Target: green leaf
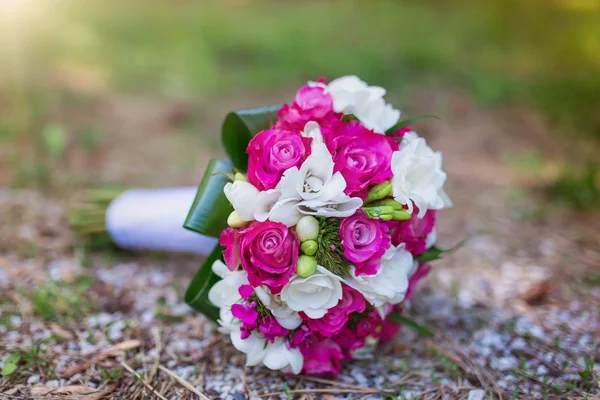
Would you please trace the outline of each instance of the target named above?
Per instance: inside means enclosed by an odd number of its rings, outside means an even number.
[[[392,312],[386,317],[390,320],[397,323],[410,328],[416,331],[424,336],[433,337],[434,333],[429,329],[425,326],[419,324],[407,318],[396,312]]]
[[[208,294],[213,285],[221,279],[212,270],[212,266],[215,260],[221,259],[223,248],[218,244],[199,269],[187,290],[185,294],[185,302],[196,310],[202,313],[208,318],[213,321],[217,321],[219,317],[219,309],[208,300]]]
[[[213,159],[209,164],[202,180],[200,184],[195,198],[184,224],[184,228],[209,236],[218,237],[223,229],[227,228],[227,219],[233,208],[222,191],[229,179],[226,174],[233,172],[231,164],[219,160]]]
[[[439,121],[440,118],[434,115],[428,114],[417,116],[403,120],[400,121],[386,131],[386,135],[389,135],[401,128],[407,127],[408,126],[419,120],[424,119],[431,118],[438,119]]]
[[[48,124],[44,129],[42,133],[42,137],[45,145],[47,149],[53,158],[57,158],[61,156],[64,152],[66,148],[67,144],[68,137],[66,132],[62,126],[57,124]]]
[[[5,376],[9,375],[15,372],[18,366],[18,364],[20,360],[20,353],[16,352],[18,353],[13,353],[9,355],[4,359],[3,366],[2,370],[0,371],[0,375]]]
[[[441,249],[435,246],[431,247],[421,254],[416,257],[416,260],[420,262],[428,262],[436,260],[442,258],[442,254],[456,250],[464,245],[465,239],[452,248],[446,249]]]
[[[273,125],[277,118],[276,112],[281,108],[281,105],[276,105],[256,109],[242,110],[231,112],[226,116],[222,126],[222,139],[223,145],[235,168],[243,172],[247,172],[248,162],[248,158],[246,152],[247,147],[251,139],[259,132],[269,128]]]

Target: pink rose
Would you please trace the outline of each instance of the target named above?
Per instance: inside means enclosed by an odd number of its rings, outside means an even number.
[[[342,368],[341,362],[344,358],[344,354],[340,346],[333,340],[327,338],[324,340],[316,341],[307,346],[299,347],[304,357],[304,363],[303,372],[310,375],[319,375],[336,376],[341,372]]]
[[[349,319],[349,315],[353,312],[362,312],[366,307],[366,303],[364,297],[357,291],[343,284],[343,296],[336,306],[328,310],[324,317],[317,319],[312,319],[301,312],[300,315],[306,322],[309,328],[325,337],[330,337],[337,334],[342,330]]]
[[[239,231],[230,227],[221,232],[219,240],[219,244],[225,248],[223,252],[224,260],[226,265],[230,271],[234,271],[240,264],[240,260],[238,251],[238,247]]]
[[[313,335],[313,331],[305,324],[302,324],[295,332],[290,342],[291,348],[303,347],[309,344],[311,340],[310,340]]]
[[[316,122],[323,128],[327,128],[339,122],[343,114],[333,112],[333,101],[330,95],[325,93],[324,88],[319,87],[303,86],[297,93],[293,105],[284,105],[277,113],[279,120],[275,127],[296,131],[302,131],[307,122],[312,121]]]
[[[348,327],[344,327],[336,336],[332,337],[332,340],[339,344],[344,352],[344,358],[349,360],[353,358],[351,351],[364,346],[365,344],[365,338],[357,335]]]
[[[295,166],[299,167],[310,154],[310,150],[311,138],[303,137],[299,131],[290,131],[273,128],[261,132],[252,138],[248,146],[246,151],[249,157],[248,174],[248,181],[260,190],[265,190],[274,188],[278,183],[281,177],[286,170]]]
[[[401,329],[401,325],[388,319],[384,319],[381,324],[381,330],[379,334],[379,341],[382,343],[386,343],[392,340],[396,333]]]
[[[275,317],[267,315],[258,322],[258,329],[263,335],[266,339],[273,343],[276,337],[283,337],[288,336],[289,330],[281,326]]]
[[[340,171],[347,182],[346,194],[355,196],[366,197],[369,186],[384,182],[392,176],[391,161],[393,150],[388,139],[385,135],[375,133],[361,125],[357,120],[349,122],[342,122],[334,127],[329,134],[324,135],[326,144],[332,154],[335,165],[335,172]]]
[[[339,231],[344,254],[355,266],[357,275],[365,274],[370,275],[376,274],[379,269],[381,258],[387,249],[391,244],[391,236],[387,233],[388,226],[378,220],[370,219],[361,213],[355,215],[342,220]]]
[[[422,218],[418,218],[418,209],[415,209],[410,219],[405,221],[389,221],[388,223],[392,231],[392,244],[396,246],[402,243],[406,243],[406,250],[412,253],[413,257],[423,253],[426,249],[426,240],[427,236],[433,229],[435,225],[437,215],[437,211],[433,210],[428,210]]]
[[[243,269],[248,273],[248,281],[253,288],[262,285],[268,286],[273,294],[278,294],[283,286],[287,284],[291,276],[295,273],[298,256],[298,240],[284,224],[269,221],[252,223],[249,227],[240,232],[239,241],[239,253]]]

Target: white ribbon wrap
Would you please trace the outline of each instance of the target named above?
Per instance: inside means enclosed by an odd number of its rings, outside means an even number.
[[[157,250],[175,252],[186,252],[206,255],[210,253],[216,244],[218,239],[194,233],[183,228],[183,224],[195,197],[197,188],[193,187],[183,187],[179,188],[151,189],[136,189],[126,191],[113,200],[107,209],[105,221],[108,233],[116,245],[122,248],[132,250]]]

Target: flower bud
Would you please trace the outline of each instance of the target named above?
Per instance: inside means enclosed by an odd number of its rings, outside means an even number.
[[[301,245],[301,251],[305,254],[309,256],[313,256],[316,252],[318,248],[318,243],[314,240],[310,240],[303,242]]]
[[[411,214],[409,213],[405,210],[395,210],[392,215],[392,219],[394,220],[401,221],[409,220],[411,218]]]
[[[404,206],[400,203],[392,199],[384,199],[382,200],[376,201],[370,204],[369,203],[369,207],[382,206],[388,206],[393,208],[396,210],[405,210]]]
[[[392,191],[392,186],[390,182],[387,181],[380,184],[376,185],[369,191],[364,203],[368,203],[376,200],[383,199],[390,195]]]
[[[227,220],[227,224],[231,227],[236,228],[241,228],[247,225],[248,222],[242,219],[237,211],[233,211],[229,216]]]
[[[314,274],[316,270],[317,266],[317,262],[315,258],[311,256],[306,255],[302,255],[298,258],[297,267],[297,274],[303,277],[308,277]]]
[[[301,242],[304,242],[308,240],[313,240],[317,239],[320,230],[319,223],[317,219],[311,216],[303,216],[298,222],[296,226],[296,232]]]
[[[238,181],[242,181],[246,182],[248,181],[245,175],[239,172],[236,172],[234,176],[234,180]]]
[[[389,206],[377,206],[373,207],[361,207],[367,217],[372,219],[376,219],[391,220],[393,217],[394,208]]]

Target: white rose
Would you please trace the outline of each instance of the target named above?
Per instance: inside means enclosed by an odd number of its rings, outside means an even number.
[[[273,370],[284,370],[290,368],[294,374],[299,374],[302,370],[304,359],[302,354],[298,348],[290,349],[287,346],[283,338],[276,338],[273,343],[267,342],[263,363],[267,367]]]
[[[452,203],[444,191],[443,186],[446,180],[446,174],[442,169],[442,158],[441,153],[433,151],[426,143],[425,139],[412,135],[404,138],[398,151],[394,152],[391,161],[393,194],[395,201],[408,206],[408,212],[412,213],[415,206],[419,208],[418,218],[422,218],[428,209],[438,210],[443,208],[452,206]]]
[[[242,270],[230,271],[222,261],[217,260],[212,264],[212,269],[214,273],[222,278],[222,279],[214,284],[210,290],[208,296],[209,301],[219,308],[220,319],[218,321],[221,326],[218,330],[224,333],[229,333],[239,324],[239,320],[235,319],[231,313],[231,306],[236,303],[240,302],[242,298],[239,293],[239,287],[246,284],[249,284],[246,271]]]
[[[287,306],[281,299],[280,295],[274,295],[270,294],[269,289],[265,289],[262,287],[257,287],[254,291],[257,296],[260,300],[272,313],[282,327],[291,330],[298,328],[301,324],[302,320],[298,313]]]
[[[256,218],[254,216],[255,210],[255,200],[259,193],[259,190],[250,183],[245,181],[237,180],[232,183],[227,183],[224,188],[224,194],[242,219],[246,221],[252,221]]]
[[[383,133],[397,123],[400,117],[400,112],[392,108],[391,105],[385,103],[383,97],[386,93],[385,89],[375,86],[370,86],[366,83],[355,76],[345,76],[334,80],[327,85],[311,82],[308,85],[317,85],[325,88],[326,92],[330,94],[333,100],[334,111],[355,115],[367,128],[372,129],[378,133]]]
[[[281,292],[281,298],[292,310],[305,313],[309,318],[316,319],[322,318],[327,312],[327,310],[335,306],[342,297],[342,293],[341,278],[335,275],[323,267],[318,265],[316,272],[312,275],[305,278],[295,275]]]
[[[405,243],[398,246],[392,246],[386,250],[381,260],[381,264],[378,272],[374,275],[362,275],[356,276],[354,268],[352,268],[351,277],[345,280],[344,283],[360,292],[370,304],[374,306],[382,317],[384,317],[388,304],[398,304],[402,302],[408,288],[409,278],[412,273],[418,264],[414,260],[410,252],[405,249]]]

